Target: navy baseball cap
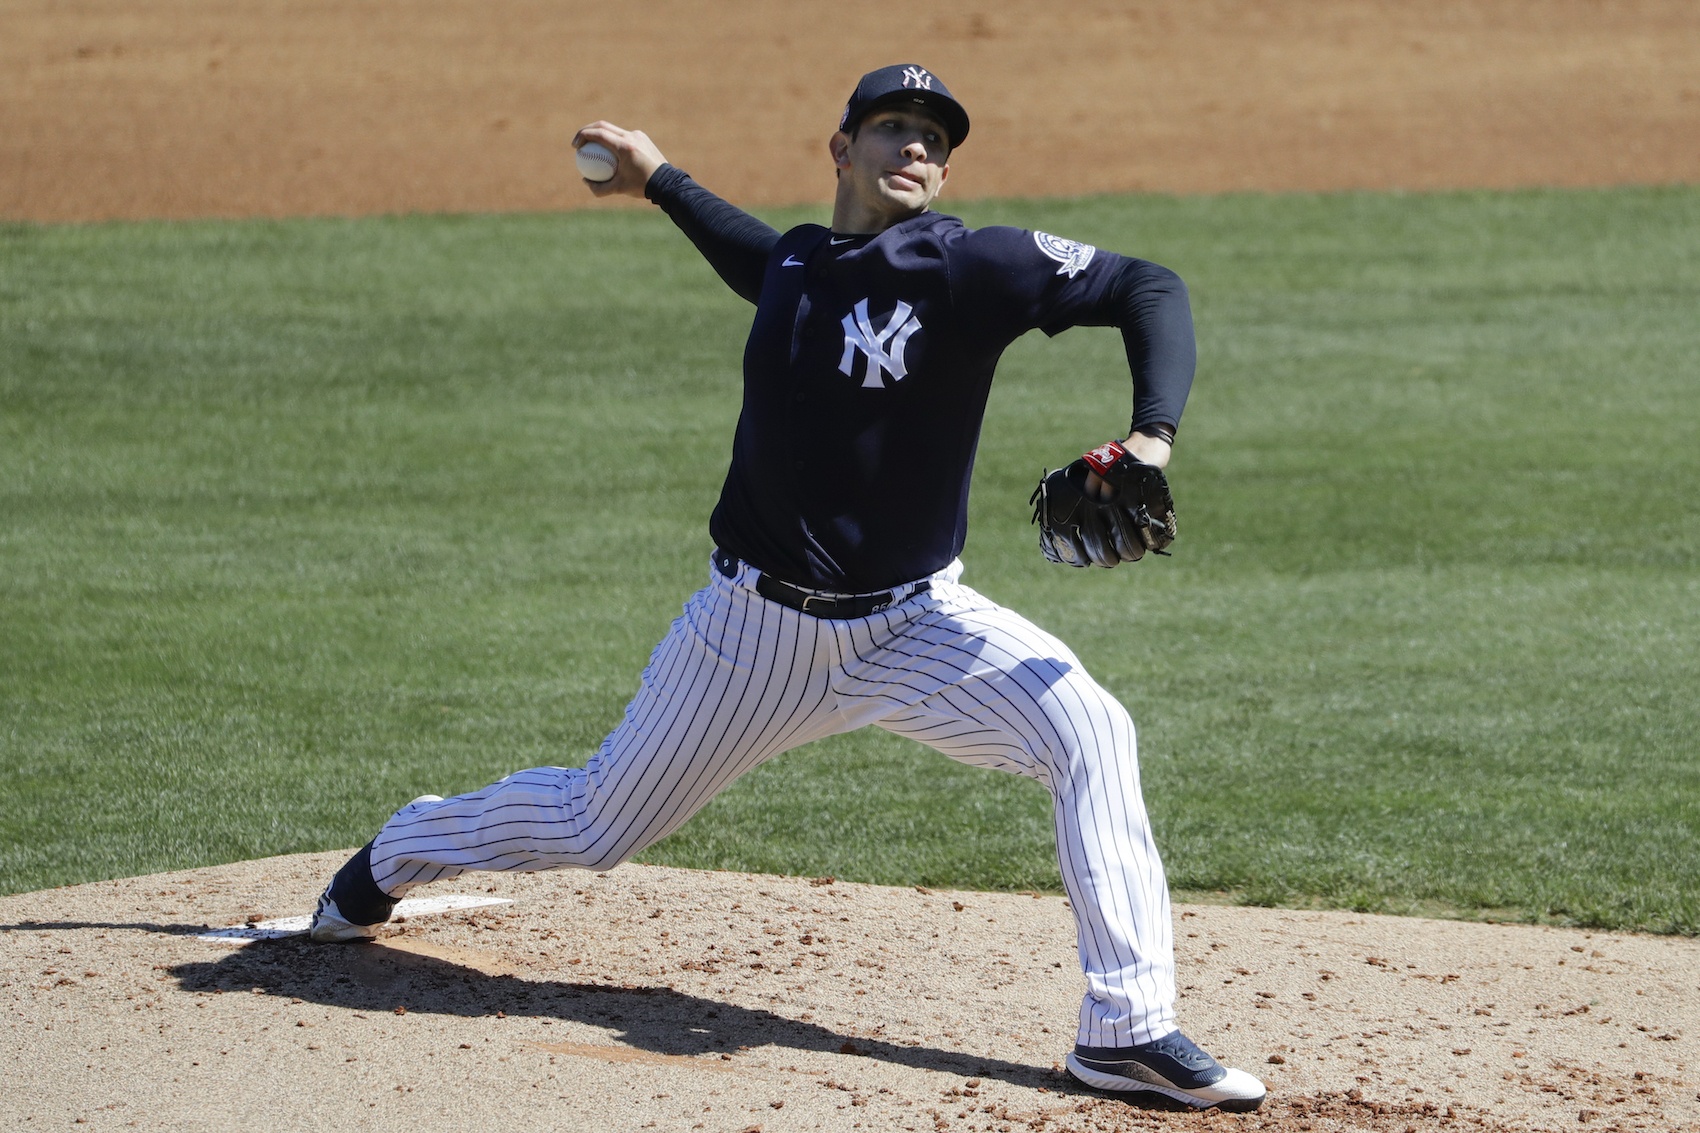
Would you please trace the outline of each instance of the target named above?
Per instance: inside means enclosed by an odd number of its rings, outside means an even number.
[[[968,135],[970,124],[967,113],[938,78],[924,68],[913,64],[896,64],[867,73],[862,77],[847,103],[840,121],[840,130],[850,132],[869,112],[896,103],[916,103],[933,110],[943,122],[949,134],[951,149],[959,147]]]

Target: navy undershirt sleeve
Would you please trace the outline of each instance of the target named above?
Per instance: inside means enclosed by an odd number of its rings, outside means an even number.
[[[1033,327],[1053,336],[1073,326],[1115,327],[1121,330],[1133,385],[1133,411],[1130,430],[1159,425],[1177,427],[1195,374],[1196,348],[1187,287],[1175,273],[1159,265],[1040,232],[992,226],[945,239],[953,290],[960,308],[976,321],[984,334],[1003,336],[1006,341]]]
[[[645,188],[645,196],[659,206],[692,242],[732,291],[753,304],[758,302],[769,253],[777,243],[780,235],[776,230],[697,184],[687,173],[665,163],[650,178]]]
[[[1121,331],[1128,362],[1134,381],[1134,399],[1130,433],[1147,426],[1166,425],[1171,431],[1178,426],[1196,370],[1196,342],[1187,289],[1180,277],[1170,270],[1147,261],[1128,258],[1097,305],[1080,320],[1081,325],[1117,326]]]

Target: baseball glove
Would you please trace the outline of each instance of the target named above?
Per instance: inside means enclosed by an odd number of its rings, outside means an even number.
[[[1045,474],[1029,501],[1034,507],[1032,523],[1038,524],[1040,549],[1049,561],[1079,567],[1094,565],[1110,568],[1124,561],[1138,561],[1148,550],[1161,555],[1173,541],[1177,531],[1173,500],[1163,471],[1132,456],[1115,440],[1088,452],[1064,468]],[[1086,493],[1087,473],[1095,472],[1107,482],[1112,494],[1104,501]]]

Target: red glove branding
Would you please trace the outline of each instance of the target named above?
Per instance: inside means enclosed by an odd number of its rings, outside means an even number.
[[[1084,454],[1084,459],[1094,472],[1103,475],[1118,461],[1127,454],[1122,445],[1112,440]]]

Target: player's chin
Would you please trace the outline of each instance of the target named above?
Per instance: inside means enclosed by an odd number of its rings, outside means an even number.
[[[914,213],[922,212],[931,205],[934,195],[927,187],[906,178],[893,178],[884,185],[884,195],[895,211]]]

